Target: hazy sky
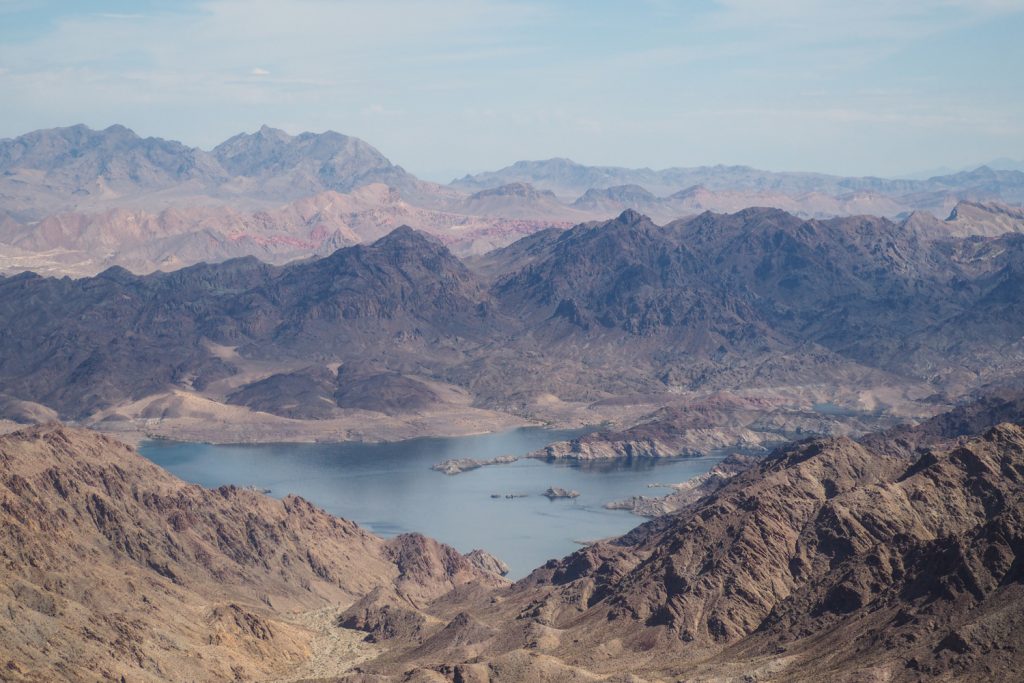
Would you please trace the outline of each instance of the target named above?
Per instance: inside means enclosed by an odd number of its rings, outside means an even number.
[[[437,181],[526,159],[564,156],[589,164],[660,167],[739,162],[763,168],[891,175],[942,167],[960,167],[998,157],[1024,158],[1024,0],[763,0],[588,2],[317,0],[214,0],[195,2],[0,0],[0,137],[81,121],[96,128],[120,122],[142,134],[171,138],[207,148],[239,131],[253,131],[263,122],[293,132],[331,129],[363,138],[414,173]]]

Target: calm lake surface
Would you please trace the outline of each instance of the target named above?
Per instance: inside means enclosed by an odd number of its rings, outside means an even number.
[[[217,445],[153,441],[143,443],[139,450],[146,457],[183,479],[209,487],[231,484],[269,489],[275,498],[297,493],[335,515],[355,521],[370,531],[386,537],[413,530],[450,544],[463,552],[482,547],[502,559],[511,567],[510,578],[520,578],[549,559],[562,557],[580,547],[577,543],[622,534],[644,520],[625,511],[604,510],[603,503],[633,495],[662,495],[668,490],[648,488],[647,484],[679,482],[708,470],[723,457],[604,464],[594,467],[553,464],[527,458],[512,464],[485,467],[450,477],[429,469],[431,465],[450,458],[488,459],[503,454],[523,455],[551,442],[580,435],[588,430],[565,431],[528,428],[487,435],[451,438],[424,438],[392,443]],[[551,485],[580,491],[579,499],[550,501],[540,494]],[[527,494],[526,498],[492,499],[491,494]]]

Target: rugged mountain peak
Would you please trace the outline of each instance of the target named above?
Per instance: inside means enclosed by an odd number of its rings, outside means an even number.
[[[991,190],[998,190],[1002,185],[1018,187],[1024,180],[1024,172],[1016,170],[1000,170],[984,165],[969,171],[964,171],[946,176],[933,177],[927,181],[945,188],[956,187],[967,190],[987,192]]]
[[[932,239],[948,237],[950,232],[944,221],[938,218],[932,213],[925,211],[914,211],[899,223],[901,230],[911,235],[916,235],[924,239]]]
[[[971,235],[978,235],[992,237],[1008,233],[1024,232],[1024,208],[1007,205],[1003,203],[990,201],[976,201],[960,200],[954,207],[942,225],[950,236],[965,237]]]
[[[139,277],[122,267],[114,265],[96,275],[97,278],[111,280],[123,284],[137,280]]]
[[[399,249],[421,248],[427,250],[448,250],[441,241],[434,236],[406,225],[400,225],[384,236],[372,243],[372,247],[384,250]]]
[[[572,207],[592,211],[601,211],[628,208],[643,211],[657,211],[662,205],[662,200],[642,186],[634,184],[628,184],[602,188],[590,188],[573,202]]]
[[[1012,218],[1024,220],[1024,208],[1011,206],[997,202],[985,202],[966,200],[960,200],[954,206],[946,220],[949,221],[954,221],[961,217],[962,214],[970,215],[979,212],[995,214],[1001,214]]]
[[[962,201],[958,201],[951,211],[946,219],[948,221],[953,221],[958,218],[960,213],[967,204],[965,201],[961,200]]]
[[[645,215],[633,209],[626,209],[613,220],[606,225],[612,225],[634,227],[645,223],[653,225],[652,220]]]
[[[415,192],[423,185],[400,167],[393,164],[378,150],[362,140],[332,131],[321,133],[305,132],[295,136],[265,126],[253,134],[241,133],[216,146],[211,152],[232,175],[255,178],[270,191],[292,198],[328,190],[344,192],[375,182],[381,182],[405,191]]]
[[[102,133],[109,136],[115,136],[127,139],[136,139],[140,137],[131,129],[121,124],[113,124],[102,130]]]
[[[510,168],[532,168],[545,167],[551,169],[569,169],[582,167],[582,165],[569,158],[561,157],[555,157],[544,160],[522,160],[514,163]]]
[[[269,138],[288,141],[293,137],[284,130],[272,127],[264,123],[254,134],[263,138]]]
[[[753,206],[742,209],[734,214],[738,219],[745,221],[753,221],[765,219],[770,219],[786,223],[805,222],[804,220],[790,213],[775,207]]]

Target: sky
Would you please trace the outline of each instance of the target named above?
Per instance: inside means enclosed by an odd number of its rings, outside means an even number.
[[[527,159],[568,157],[581,163],[656,168],[710,164],[745,164],[766,169],[891,176],[972,166],[996,158],[1024,159],[1024,0],[658,0],[553,2],[497,0],[312,0],[94,1],[0,0],[0,137],[12,137],[35,129],[84,123],[98,129],[119,122],[142,135],[169,138],[208,149],[231,135],[267,124],[290,132],[334,130],[364,139],[411,172],[438,182]]]

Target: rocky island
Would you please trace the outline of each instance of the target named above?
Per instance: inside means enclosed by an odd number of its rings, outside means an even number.
[[[570,490],[559,487],[550,487],[541,495],[543,495],[551,500],[564,498],[567,499],[579,498],[580,494],[577,490]]]
[[[517,461],[519,457],[511,455],[502,455],[488,460],[482,460],[469,458],[453,459],[448,459],[436,464],[431,467],[432,470],[440,472],[450,476],[480,468],[485,466],[501,464],[509,464]]]

